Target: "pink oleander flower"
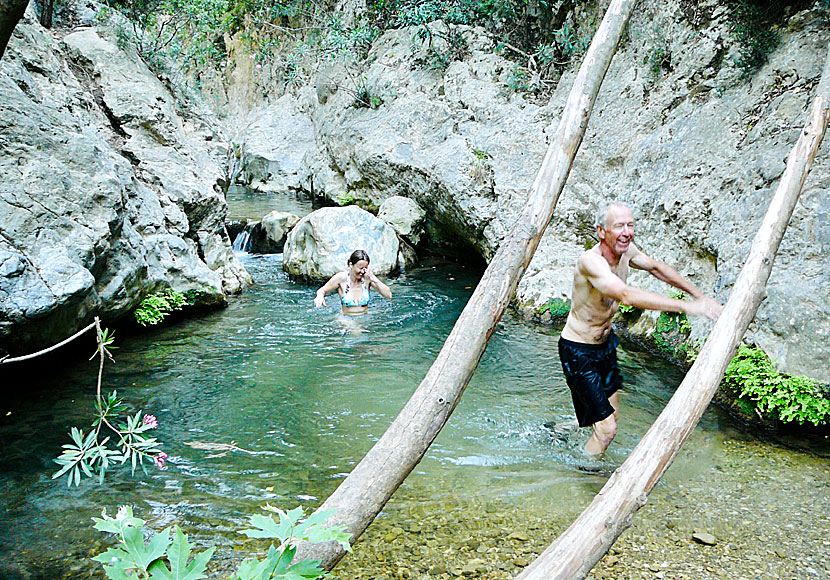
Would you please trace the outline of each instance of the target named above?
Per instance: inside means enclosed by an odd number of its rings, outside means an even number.
[[[257,64],[256,66],[256,70],[261,70],[262,67],[261,64]]]
[[[148,426],[152,429],[156,429],[158,426],[158,422],[155,416],[149,414],[145,414],[143,419],[143,423]]]
[[[159,452],[154,458],[154,462],[159,469],[165,469],[165,462],[167,458],[167,454],[163,452]]]

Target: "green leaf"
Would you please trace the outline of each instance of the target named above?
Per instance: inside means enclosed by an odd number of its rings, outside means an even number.
[[[315,579],[325,575],[325,570],[320,566],[321,562],[320,560],[301,560],[289,568],[286,575],[283,577],[287,580]]]
[[[280,564],[281,557],[284,553],[276,550],[272,544],[264,560],[248,559],[243,561],[238,568],[237,573],[237,580],[269,580],[276,577],[275,572]],[[287,562],[283,568],[287,568],[294,553],[290,553]]]
[[[207,563],[212,556],[215,548],[211,548],[195,556],[192,562],[188,566],[187,562],[190,557],[192,548],[185,535],[177,525],[176,532],[172,543],[167,551],[167,558],[171,564],[169,569],[162,560],[157,560],[150,568],[151,580],[199,580],[207,577],[204,573]]]
[[[260,515],[252,515],[249,523],[257,529],[246,529],[239,532],[253,538],[262,538],[277,539],[281,542],[290,537],[293,526],[287,521],[282,520],[278,523],[272,518]]]

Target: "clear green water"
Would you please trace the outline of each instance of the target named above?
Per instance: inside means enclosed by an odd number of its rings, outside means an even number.
[[[238,532],[266,501],[285,509],[301,504],[314,507],[332,491],[384,431],[425,374],[477,282],[478,275],[450,262],[427,263],[390,280],[395,297],[388,301],[374,295],[369,316],[345,320],[335,298],[323,309],[313,309],[314,286],[293,282],[281,270],[281,255],[241,257],[257,284],[223,310],[118,341],[115,363],[105,367],[105,390],[116,389],[135,408],[157,415],[160,425],[157,434],[169,456],[169,469],[130,476],[127,470],[113,471],[102,486],[86,481],[78,489],[50,479],[57,456],[71,426],[89,424],[94,398],[96,364],[81,359],[54,379],[31,378],[4,392],[0,429],[0,579],[100,577],[87,558],[103,550],[104,538],[90,527],[103,506],[112,513],[119,505],[129,504],[156,529],[178,522],[201,546],[218,545],[220,559],[240,560]],[[556,353],[557,332],[521,321],[509,312],[497,329],[475,375],[453,417],[397,497],[435,501],[458,496],[505,501],[538,502],[543,510],[569,512],[590,500],[606,479],[579,471],[581,434],[568,443],[552,439],[541,424],[570,418],[571,405]],[[647,355],[621,348],[620,359],[626,381],[620,433],[605,460],[610,468],[620,464],[655,418],[682,377],[677,370]],[[681,466],[672,470],[674,478],[710,465],[722,439],[734,431],[729,418],[710,410],[691,438]],[[221,454],[201,448],[210,443],[233,444],[245,450]]]
[[[370,315],[354,320],[340,316],[335,298],[324,309],[313,309],[314,287],[290,281],[281,269],[281,255],[241,257],[257,285],[219,312],[120,341],[115,364],[105,367],[105,389],[116,389],[131,404],[159,417],[158,435],[171,459],[169,469],[131,476],[125,471],[114,471],[102,487],[90,482],[71,489],[49,478],[56,468],[49,461],[58,453],[71,426],[88,424],[94,398],[95,364],[81,360],[58,379],[34,380],[30,393],[5,403],[0,481],[3,537],[0,541],[0,561],[13,568],[52,570],[44,576],[63,577],[102,543],[89,524],[105,505],[111,511],[128,502],[156,528],[177,521],[206,544],[230,545],[250,514],[267,501],[288,509],[299,504],[314,506],[329,494],[383,432],[425,374],[476,283],[477,275],[450,263],[429,264],[391,279],[395,298],[389,301],[374,296]],[[433,498],[453,495],[461,484],[467,496],[531,496],[565,488],[567,501],[591,498],[599,478],[578,471],[575,447],[554,441],[540,426],[547,421],[568,418],[571,406],[556,356],[556,333],[507,316],[496,332],[476,374],[450,421],[408,483]],[[681,378],[676,371],[638,353],[620,352],[625,375],[635,379],[624,399],[624,427],[607,461],[621,463]],[[233,443],[251,454],[237,451],[221,456],[198,447],[198,443]]]

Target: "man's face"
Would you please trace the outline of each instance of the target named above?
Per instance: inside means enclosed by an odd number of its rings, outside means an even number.
[[[620,256],[627,251],[634,235],[634,227],[633,216],[631,212],[627,207],[619,205],[612,205],[608,210],[606,220],[606,226],[603,228],[598,226],[597,229],[600,241],[607,245],[614,253]]]

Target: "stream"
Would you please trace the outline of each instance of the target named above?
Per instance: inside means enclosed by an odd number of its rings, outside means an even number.
[[[478,281],[479,273],[451,261],[429,260],[388,280],[395,297],[388,301],[374,294],[368,316],[345,320],[333,295],[322,309],[313,308],[314,285],[293,281],[281,270],[282,255],[244,255],[239,256],[257,283],[222,310],[116,340],[115,362],[104,367],[104,390],[116,390],[132,408],[158,417],[157,435],[169,457],[166,470],[111,470],[102,486],[89,479],[76,488],[50,478],[58,468],[53,462],[73,425],[86,428],[92,419],[97,363],[81,359],[55,374],[29,377],[23,389],[3,389],[0,428],[0,579],[104,578],[99,566],[88,559],[109,547],[107,538],[92,528],[92,518],[129,503],[154,531],[178,523],[200,549],[218,546],[210,570],[222,577],[248,554],[266,547],[238,533],[266,502],[284,509],[316,506],[332,492],[389,425],[424,376]],[[509,311],[499,325],[456,411],[425,457],[336,572],[340,578],[511,578],[553,540],[601,489],[609,472],[624,461],[683,378],[680,370],[624,343],[618,353],[625,381],[619,434],[601,463],[605,473],[585,472],[580,449],[588,434],[576,431],[564,438],[553,437],[544,423],[569,421],[573,412],[557,355],[558,329],[528,323]],[[711,407],[631,527],[592,574],[594,578],[830,578],[830,464],[826,437],[777,440],[745,430],[723,411]],[[284,204],[237,191],[228,199],[234,216],[248,216],[274,209],[310,212],[309,202],[291,197]],[[703,545],[692,538],[697,531],[715,535],[716,545]]]

